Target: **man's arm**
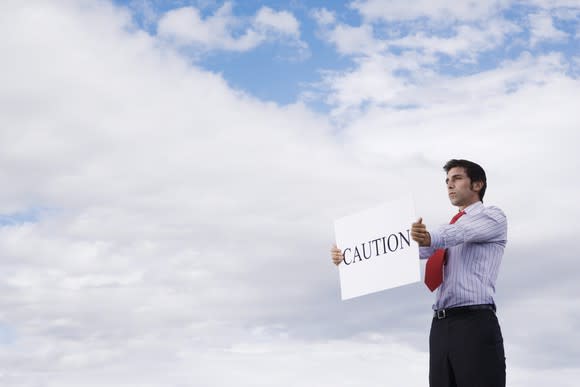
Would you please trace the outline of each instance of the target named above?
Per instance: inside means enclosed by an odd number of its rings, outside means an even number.
[[[430,246],[434,248],[446,248],[465,243],[492,242],[505,242],[507,233],[507,220],[505,215],[498,207],[489,207],[477,214],[467,216],[464,220],[452,225],[444,225],[429,233],[430,239]]]

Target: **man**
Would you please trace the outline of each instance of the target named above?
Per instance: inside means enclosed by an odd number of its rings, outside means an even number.
[[[426,268],[426,284],[437,291],[430,337],[430,362],[429,381],[431,387],[505,387],[505,361],[502,334],[495,313],[495,284],[507,239],[507,221],[503,212],[497,207],[485,207],[482,202],[487,186],[485,171],[479,165],[470,161],[452,159],[445,164],[447,190],[451,203],[460,210],[450,223],[429,232],[421,218],[411,226],[411,237],[420,245],[420,259],[429,259]],[[333,262],[338,265],[344,257],[335,245],[331,251]],[[441,261],[437,267],[437,257]]]

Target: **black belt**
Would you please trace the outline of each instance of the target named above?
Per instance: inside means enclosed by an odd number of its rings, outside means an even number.
[[[494,313],[496,310],[495,304],[482,304],[480,305],[471,305],[456,307],[445,309],[439,309],[434,311],[433,318],[440,320],[445,318],[459,315],[464,314],[470,312],[481,310],[492,310]]]

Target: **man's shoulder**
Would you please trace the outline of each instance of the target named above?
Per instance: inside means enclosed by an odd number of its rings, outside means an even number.
[[[499,207],[495,206],[491,205],[493,206],[484,206],[482,212],[487,216],[498,222],[504,222],[508,219],[507,218],[504,212]]]

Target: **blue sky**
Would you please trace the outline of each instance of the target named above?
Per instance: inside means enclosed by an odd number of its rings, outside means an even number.
[[[25,210],[13,213],[0,214],[0,226],[13,226],[25,223],[33,223],[38,221],[42,215],[50,213],[49,209],[43,208],[36,208],[32,207]]]
[[[246,52],[209,51],[197,52],[192,56],[195,63],[209,70],[222,74],[233,87],[243,90],[259,98],[283,104],[294,103],[299,97],[303,90],[320,79],[319,70],[342,70],[352,65],[350,58],[337,55],[332,46],[317,37],[317,24],[310,14],[311,10],[329,5],[324,1],[314,1],[306,3],[298,1],[294,2],[275,1],[270,2],[246,1],[234,3],[234,14],[241,18],[251,18],[263,5],[278,10],[291,11],[300,21],[300,37],[309,44],[304,58],[300,58],[296,49],[277,42],[265,44]],[[164,1],[149,3],[156,12],[162,13],[172,9],[185,6],[197,6],[205,3],[196,1],[184,2],[171,2]],[[210,1],[199,8],[204,17],[212,16],[223,2]],[[156,24],[144,22],[142,13],[138,11],[134,14],[137,24],[152,34],[156,34]],[[349,22],[361,22],[356,13],[341,5],[336,11]],[[119,0],[118,4],[131,7],[135,2]]]
[[[464,20],[460,18],[434,21],[423,15],[405,20],[365,19],[350,2],[300,1],[284,2],[272,1],[231,2],[234,16],[241,24],[231,30],[232,37],[241,34],[259,9],[264,7],[291,13],[299,23],[299,38],[305,45],[304,53],[282,40],[269,41],[254,48],[239,52],[229,50],[182,46],[182,50],[189,55],[194,63],[210,71],[222,74],[232,87],[240,89],[258,98],[283,104],[290,104],[302,99],[304,93],[316,88],[321,79],[321,73],[328,71],[344,72],[356,68],[356,59],[371,54],[367,53],[338,53],[335,45],[324,36],[324,28],[317,23],[313,15],[316,10],[325,9],[334,14],[338,24],[354,27],[371,26],[373,36],[378,40],[387,41],[394,36],[409,36],[420,32],[430,37],[451,38],[457,35],[457,28],[468,26],[485,29],[489,19],[502,19],[513,24],[514,29],[506,33],[503,42],[486,48],[478,49],[468,57],[446,53],[436,53],[437,61],[424,67],[443,75],[454,77],[476,73],[497,68],[503,61],[517,59],[523,52],[537,55],[552,52],[561,53],[569,62],[568,73],[577,76],[579,67],[571,58],[577,54],[580,43],[578,12],[565,1],[561,7],[553,7],[550,11],[553,28],[568,36],[558,38],[548,37],[538,39],[533,44],[529,16],[547,12],[542,3],[512,2],[492,10],[486,17]],[[129,7],[137,24],[153,36],[157,34],[157,20],[169,11],[189,7],[196,7],[205,21],[224,5],[223,1],[117,1],[118,5]],[[330,108],[323,95],[307,101],[314,108],[323,112]],[[413,49],[405,46],[394,45],[372,54],[388,52],[397,55]]]

